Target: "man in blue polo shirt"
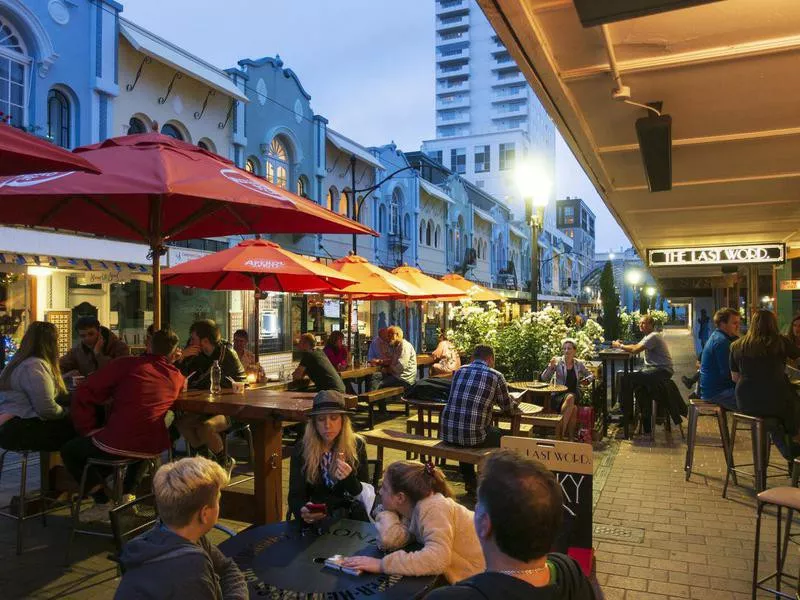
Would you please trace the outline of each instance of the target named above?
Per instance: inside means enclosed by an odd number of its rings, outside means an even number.
[[[700,398],[721,406],[729,410],[736,410],[735,389],[735,384],[731,378],[729,359],[730,345],[738,336],[740,324],[740,316],[737,310],[730,308],[722,308],[715,313],[713,320],[716,328],[709,338],[704,347],[701,355],[700,378]]]

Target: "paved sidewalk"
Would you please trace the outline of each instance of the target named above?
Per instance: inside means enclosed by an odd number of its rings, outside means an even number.
[[[608,600],[661,600],[680,598],[721,600],[750,598],[755,502],[747,478],[741,478],[742,487],[730,489],[728,501],[720,498],[724,475],[724,458],[720,447],[697,446],[692,480],[685,482],[683,468],[686,446],[676,428],[669,437],[659,425],[654,446],[647,437],[627,441],[616,439],[599,444],[595,451],[595,542],[598,578]],[[49,517],[46,529],[38,519],[26,522],[26,552],[18,558],[15,553],[13,521],[0,520],[0,599],[111,599],[118,584],[115,566],[106,558],[111,546],[106,539],[80,537],[75,545],[74,562],[68,567],[64,559],[70,525],[65,510]],[[676,363],[676,377],[695,369],[691,337],[685,331],[669,330],[665,333]],[[19,482],[19,462],[8,459],[0,483],[0,504],[16,493]],[[766,516],[763,529],[763,573],[774,564],[774,516]],[[700,419],[698,443],[719,443],[713,419]],[[740,461],[749,462],[749,435],[742,431],[737,437]],[[787,564],[789,573],[797,573],[800,559],[795,547]],[[404,429],[402,417],[380,425]],[[38,487],[36,468],[32,468],[31,490]],[[387,460],[405,458],[399,453],[387,452]],[[284,483],[288,485],[288,460],[284,462]],[[455,469],[447,469],[448,477],[457,477]],[[237,529],[246,524],[225,522]],[[780,479],[770,479],[770,485],[782,484]],[[221,541],[221,534],[214,532],[215,541]],[[456,492],[464,488],[456,481]]]

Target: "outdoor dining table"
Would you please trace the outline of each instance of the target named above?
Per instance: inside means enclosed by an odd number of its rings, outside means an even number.
[[[424,373],[426,366],[429,370],[431,364],[432,366],[436,361],[432,355],[428,354],[417,354],[418,378],[424,378]]]
[[[352,575],[324,566],[324,560],[335,555],[349,556],[360,555],[381,558],[385,554],[378,549],[375,528],[371,523],[342,519],[332,523],[324,523],[320,531],[306,527],[301,521],[283,522],[250,528],[220,544],[219,549],[236,562],[247,580],[251,598],[264,597],[279,599],[315,598],[350,599],[365,597],[381,600],[420,598],[431,589],[436,576],[410,577],[394,575],[365,573]],[[419,549],[418,544],[407,549]]]
[[[602,432],[603,437],[607,436],[608,418],[608,401],[607,394],[609,386],[611,390],[611,399],[612,405],[616,400],[616,380],[614,367],[614,363],[618,361],[623,361],[623,370],[626,375],[632,372],[632,363],[633,355],[623,350],[613,348],[600,351],[598,355],[603,364],[603,376],[606,388],[604,396],[604,401],[601,406],[602,412],[603,431]],[[624,426],[625,426],[626,433],[625,437],[627,438],[627,418]]]
[[[530,395],[535,396],[541,396],[543,401],[543,413],[549,413],[553,412],[551,408],[551,402],[552,394],[565,393],[568,389],[565,385],[536,381],[521,381],[519,382],[508,382],[508,386],[513,388],[525,390]]]
[[[313,393],[307,392],[272,390],[260,388],[247,390],[239,395],[228,389],[213,395],[208,391],[200,390],[183,392],[173,406],[177,410],[192,413],[215,415],[225,415],[240,421],[250,423],[253,434],[254,459],[255,522],[259,524],[279,522],[283,517],[282,504],[282,421],[304,421],[312,406]]]
[[[431,426],[433,422],[433,414],[440,415],[447,403],[431,400],[425,400],[410,398],[404,398],[404,401],[408,404],[411,409],[416,409],[418,418],[417,420],[415,433],[422,436],[426,435],[425,431],[426,427],[428,437],[433,437],[433,429]],[[498,406],[493,406],[493,417],[496,419],[505,418],[510,420],[511,428],[511,435],[519,435],[522,416],[537,414],[542,411],[542,407],[534,404],[522,402],[518,404],[518,411],[511,415],[504,415]]]

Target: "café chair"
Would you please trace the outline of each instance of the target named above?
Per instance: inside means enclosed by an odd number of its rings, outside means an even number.
[[[41,516],[43,525],[46,525],[46,511],[44,504],[47,500],[45,496],[48,469],[43,466],[41,470],[42,475],[40,484],[41,490],[40,495],[41,505],[39,511],[26,515],[30,499],[27,493],[27,471],[29,455],[34,451],[21,450],[16,452],[20,455],[21,470],[18,502],[16,506],[16,512],[14,512],[12,502],[0,509],[0,517],[16,520],[16,552],[18,556],[22,553],[24,532],[23,528],[25,520]],[[6,449],[0,449],[0,479],[2,475],[6,456],[12,450]],[[46,460],[47,453],[40,452],[40,461]]]
[[[796,599],[800,590],[800,579],[796,576],[784,572],[785,556],[787,550],[786,539],[782,540],[781,522],[783,508],[790,509],[787,517],[786,536],[790,535],[791,515],[791,510],[800,510],[800,489],[793,487],[775,487],[758,493],[754,553],[754,562],[752,584],[752,597],[755,599],[759,589],[779,598]],[[777,510],[776,537],[776,562],[775,571],[766,576],[759,578],[759,564],[761,521],[763,511],[766,506],[774,506]],[[789,593],[781,591],[781,584],[783,579],[789,579],[796,582],[796,591]],[[769,587],[773,580],[775,587]]]
[[[248,446],[248,461],[251,466],[255,464],[255,457],[252,431],[250,425],[246,423],[239,423],[237,422],[227,431],[223,433],[224,454],[229,455],[229,436],[239,434],[243,436]],[[231,476],[231,481],[228,486],[229,487],[241,484],[255,479],[254,475],[243,475],[235,480]]]
[[[692,473],[694,453],[696,442],[698,420],[702,417],[716,417],[722,446],[727,466],[730,454],[730,432],[728,428],[728,412],[723,406],[702,400],[692,399],[689,404],[688,415],[687,448],[685,462],[685,480],[689,480]],[[737,484],[734,471],[734,485]]]
[[[766,425],[775,423],[775,419],[760,417],[734,412],[731,429],[731,437],[728,455],[726,477],[722,497],[727,499],[727,490],[731,476],[742,475],[754,478],[754,488],[757,494],[766,490],[767,478],[779,476],[786,477],[789,473],[788,468],[769,464],[771,443]],[[735,464],[734,454],[736,435],[736,431],[750,428],[752,447],[753,463]],[[754,467],[752,472],[743,470],[742,467]],[[770,468],[775,469],[778,473],[768,474]]]
[[[72,527],[67,547],[66,558],[68,564],[73,542],[77,534],[105,537],[113,537],[113,534],[95,529],[81,529],[80,515],[81,501],[87,494],[87,479],[88,469],[94,466],[112,468],[113,484],[111,499],[115,505],[120,505],[123,494],[123,480],[126,469],[138,464],[139,462],[144,461],[149,464],[154,473],[161,464],[161,454],[142,459],[136,458],[104,459],[92,458],[88,459],[83,471],[78,493],[72,503]]]

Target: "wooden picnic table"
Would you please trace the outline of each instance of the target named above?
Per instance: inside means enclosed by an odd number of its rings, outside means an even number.
[[[567,392],[568,388],[564,385],[535,381],[521,381],[517,382],[508,382],[508,386],[518,389],[524,390],[530,395],[537,396],[541,396],[543,400],[543,412],[548,413],[552,412],[551,407],[551,399],[553,394],[557,394]]]
[[[231,389],[215,395],[203,390],[183,392],[173,406],[177,410],[195,414],[224,415],[251,424],[254,448],[254,483],[256,524],[274,523],[283,520],[282,501],[282,421],[304,421],[312,407],[312,401],[315,394],[310,392],[284,391],[260,388],[247,390],[244,394],[236,394]],[[350,402],[347,408],[355,408],[355,402]]]
[[[412,408],[416,408],[418,417],[416,427],[416,435],[425,435],[425,428],[428,427],[428,435],[432,436],[432,430],[431,426],[433,414],[440,415],[445,406],[445,403],[431,400],[422,400],[410,398],[404,398],[405,402]],[[519,435],[521,417],[533,415],[542,411],[542,407],[529,403],[518,403],[518,411],[511,415],[503,414],[499,406],[493,406],[493,416],[496,418],[504,418],[510,420],[511,428],[511,435]]]

